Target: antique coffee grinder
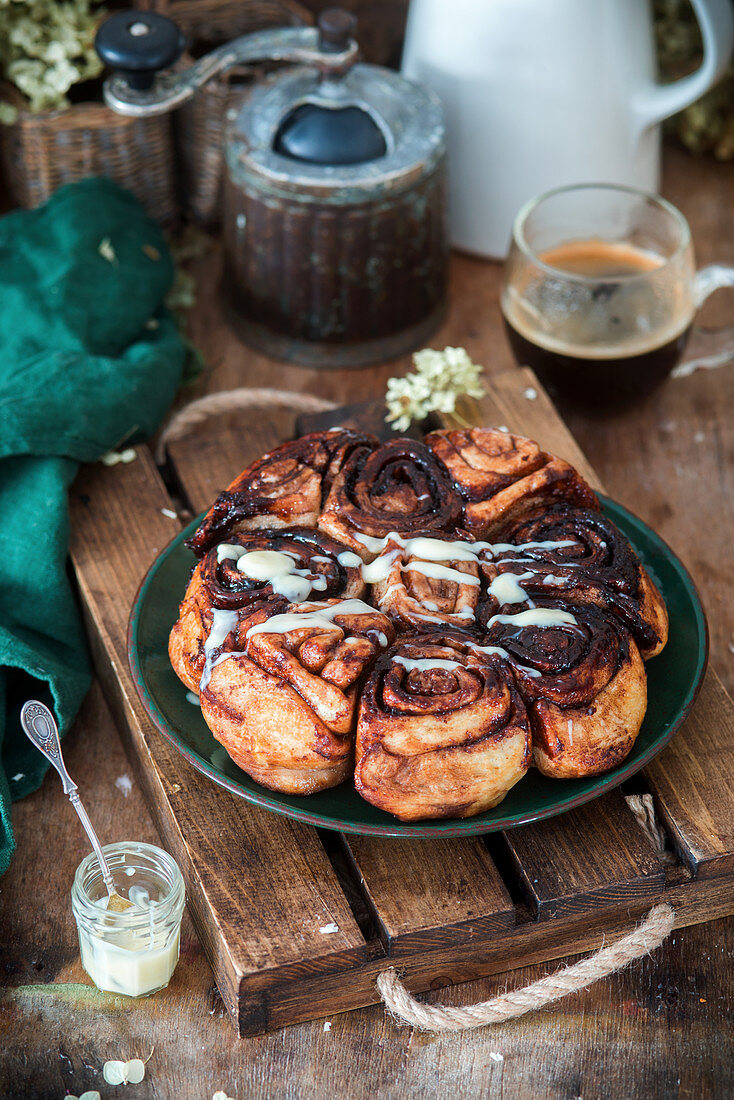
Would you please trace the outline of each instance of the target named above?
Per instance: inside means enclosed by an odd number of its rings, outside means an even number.
[[[359,63],[354,18],[338,8],[323,12],[317,28],[285,28],[248,34],[214,50],[183,71],[165,72],[178,60],[185,43],[174,22],[150,11],[118,12],[101,25],[95,42],[100,58],[117,72],[105,82],[105,100],[115,111],[136,116],[173,110],[189,99],[202,84],[228,67],[266,59],[292,63],[245,90],[241,103],[227,114],[223,229],[226,261],[224,288],[236,310],[240,332],[249,344],[271,355],[319,367],[358,366],[403,353],[424,342],[440,320],[445,300],[448,258],[445,219],[445,125],[440,104],[432,93],[385,68]]]

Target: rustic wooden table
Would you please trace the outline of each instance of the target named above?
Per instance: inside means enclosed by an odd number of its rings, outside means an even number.
[[[151,1056],[143,1084],[126,1087],[129,1097],[209,1098],[219,1088],[234,1097],[409,1097],[595,1098],[726,1097],[734,1093],[734,1045],[732,1041],[734,917],[676,931],[662,949],[622,973],[535,1015],[482,1032],[432,1037],[395,1026],[378,1007],[294,1027],[257,1039],[236,1039],[196,936],[185,915],[180,963],[169,988],[150,1000],[101,999],[81,969],[69,900],[69,883],[87,847],[53,773],[37,793],[14,808],[19,849],[0,887],[0,938],[5,989],[0,996],[0,1095],[11,1097],[55,1098],[97,1087],[104,1097],[116,1092],[101,1079],[105,1059]],[[632,412],[599,422],[569,412],[567,420],[611,494],[655,527],[688,565],[699,587],[710,618],[712,662],[730,691],[734,688],[734,606],[732,599],[734,508],[734,433],[730,411],[734,397],[734,366],[669,381],[660,392]],[[217,295],[219,258],[215,253],[198,263],[198,297],[189,332],[206,357],[207,371],[186,398],[243,385],[274,386],[347,402],[383,392],[386,377],[408,367],[408,360],[360,372],[319,373],[266,360],[242,346],[224,320]],[[98,686],[94,687],[65,746],[69,767],[87,793],[87,803],[105,841],[128,836],[156,842],[157,837]],[[667,153],[664,191],[691,219],[699,263],[733,260],[734,165],[712,167],[673,150]],[[461,344],[493,374],[513,365],[502,333],[498,304],[500,266],[458,256],[454,261],[449,316],[432,345]],[[463,1004],[486,998],[499,988],[520,987],[554,967],[545,963],[433,994],[437,1002]],[[718,324],[731,314],[730,299],[721,291],[708,307],[705,319]]]

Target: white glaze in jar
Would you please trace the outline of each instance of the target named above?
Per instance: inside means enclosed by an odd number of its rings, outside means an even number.
[[[178,960],[181,921],[185,899],[184,883],[178,866],[169,854],[153,845],[137,842],[120,842],[103,848],[119,894],[135,903],[123,912],[110,912],[107,908],[108,897],[96,856],[92,852],[84,859],[77,870],[72,888],[72,909],[77,923],[82,965],[99,989],[135,997],[151,994],[168,985]]]

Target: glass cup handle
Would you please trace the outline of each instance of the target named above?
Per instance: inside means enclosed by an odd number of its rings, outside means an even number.
[[[696,273],[694,280],[694,294],[696,309],[700,307],[715,290],[725,287],[734,287],[734,267],[723,265],[714,264],[705,267]]]
[[[700,369],[710,369],[726,365],[734,359],[734,324],[710,328],[699,326],[694,326],[691,343],[688,349],[688,358],[673,370],[672,376],[678,378],[687,376]],[[734,287],[734,267],[725,265],[713,264],[703,268],[694,275],[693,293],[696,309],[700,308],[710,295],[719,288]]]

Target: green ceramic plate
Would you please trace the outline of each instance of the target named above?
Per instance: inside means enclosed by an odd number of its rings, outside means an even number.
[[[307,798],[274,793],[258,785],[232,762],[205,724],[198,706],[187,700],[187,692],[171,668],[167,654],[167,640],[195,560],[183,541],[197,526],[198,520],[181,532],[157,558],[143,582],[131,612],[128,647],[130,664],[140,698],[155,725],[194,767],[230,791],[263,808],[314,825],[351,833],[396,837],[464,836],[514,827],[558,814],[602,795],[639,770],[664,747],[686,717],[696,697],[706,667],[708,643],[706,622],[698,595],[687,571],[664,542],[645,524],[615,502],[603,498],[604,510],[627,535],[665,598],[670,618],[670,640],[661,654],[648,663],[648,710],[633,751],[622,766],[602,776],[576,780],[552,780],[532,769],[495,809],[466,820],[457,819],[406,825],[364,801],[349,783]]]

